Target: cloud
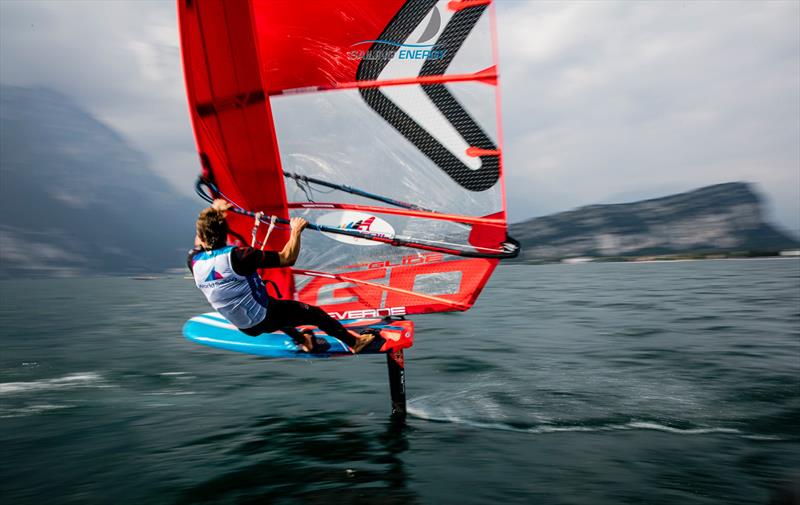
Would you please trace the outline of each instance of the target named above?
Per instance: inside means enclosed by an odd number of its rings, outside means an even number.
[[[793,2],[569,2],[499,2],[501,59],[510,214],[516,219],[596,202],[650,197],[719,182],[742,180],[757,182],[773,202],[775,214],[785,226],[800,229],[800,61],[800,4]]]

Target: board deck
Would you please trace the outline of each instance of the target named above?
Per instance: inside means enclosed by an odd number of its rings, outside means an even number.
[[[218,313],[210,312],[190,318],[183,327],[183,335],[192,342],[221,349],[274,358],[319,358],[335,356],[352,355],[348,347],[338,339],[330,336],[313,326],[298,326],[299,330],[312,329],[318,342],[329,347],[323,352],[313,353],[302,352],[289,336],[280,331],[252,337],[243,333]],[[371,354],[384,353],[413,346],[413,322],[409,320],[387,320],[376,318],[371,319],[353,319],[339,321],[347,328],[358,332],[368,328],[378,329],[381,335],[359,354]]]

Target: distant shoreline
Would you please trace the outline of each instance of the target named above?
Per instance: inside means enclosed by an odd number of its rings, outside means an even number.
[[[719,253],[709,254],[704,257],[688,257],[684,256],[660,257],[641,256],[637,257],[581,257],[544,259],[515,260],[502,262],[503,265],[546,265],[563,264],[561,265],[592,263],[618,263],[639,264],[688,262],[722,260],[744,260],[748,261],[759,260],[800,260],[800,252],[790,254],[755,254],[751,256],[736,254],[725,256]],[[190,279],[181,268],[175,268],[162,272],[154,272],[135,274],[129,272],[116,274],[107,272],[103,273],[80,273],[56,275],[48,275],[14,272],[0,274],[0,282],[19,280],[48,280],[90,278],[127,279],[138,281],[152,281],[181,278]]]
[[[784,256],[770,256],[766,257],[742,257],[720,258],[681,259],[669,260],[649,260],[627,261],[618,261],[606,262],[609,263],[624,263],[635,264],[658,263],[698,262],[703,261],[746,261],[769,260],[800,260],[800,257]]]
[[[686,254],[668,255],[622,256],[612,257],[594,256],[568,257],[564,258],[530,259],[522,259],[512,262],[520,264],[572,264],[595,263],[658,263],[717,260],[747,260],[770,259],[800,259],[800,251],[796,250],[769,252],[695,253]]]

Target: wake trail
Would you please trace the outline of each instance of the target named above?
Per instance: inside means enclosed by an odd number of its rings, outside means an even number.
[[[95,372],[82,372],[65,375],[61,377],[24,382],[16,382],[0,383],[0,395],[27,393],[26,392],[87,387],[104,387],[104,381],[101,375]]]
[[[580,424],[540,425],[524,427],[502,422],[484,421],[453,415],[440,415],[432,414],[420,408],[410,407],[407,412],[413,417],[427,421],[459,424],[481,429],[489,429],[521,433],[536,434],[546,434],[570,432],[598,433],[619,431],[642,430],[657,431],[681,435],[724,434],[740,436],[757,440],[780,440],[780,437],[754,434],[749,434],[735,428],[715,427],[701,427],[681,428],[648,421],[632,421],[624,423],[612,423],[589,426]]]

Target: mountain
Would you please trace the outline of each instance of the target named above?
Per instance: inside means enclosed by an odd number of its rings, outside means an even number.
[[[609,257],[727,252],[766,253],[799,247],[798,241],[788,236],[764,221],[760,199],[748,183],[734,182],[710,186],[684,193],[632,203],[588,206],[548,216],[530,219],[510,226],[510,234],[523,244],[522,260],[553,260],[572,257]]]
[[[23,88],[2,85],[0,89],[0,276],[156,273],[182,265],[184,252],[192,245],[195,218],[201,206],[199,202],[176,193],[164,179],[150,169],[145,155],[128,144],[124,138],[60,93],[44,88]]]

